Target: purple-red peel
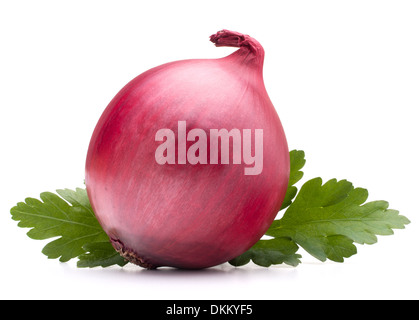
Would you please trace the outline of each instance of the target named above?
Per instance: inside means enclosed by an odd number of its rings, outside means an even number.
[[[86,163],[86,183],[88,195],[94,211],[101,225],[110,238],[113,246],[129,261],[150,269],[160,266],[171,266],[181,268],[204,268],[220,264],[238,256],[255,244],[268,229],[280,208],[287,188],[289,176],[289,155],[285,135],[279,118],[267,94],[263,80],[264,49],[256,40],[240,33],[224,30],[209,38],[217,46],[229,46],[240,48],[226,57],[218,59],[200,59],[171,62],[146,71],[131,81],[113,98],[96,125],[89,147]],[[255,154],[255,130],[263,130],[263,170],[258,174],[245,174],[248,162],[234,163],[231,156],[229,164],[211,164],[211,144],[204,150],[199,148],[201,162],[179,161],[197,140],[188,139],[182,147],[180,124],[185,124],[188,133],[193,129],[210,137],[212,129],[225,129],[230,133],[237,128],[244,140],[246,131],[252,134],[252,154]],[[158,159],[156,149],[168,140],[157,140],[156,133],[162,129],[170,129],[175,135],[175,163],[160,164],[170,155],[163,154]],[[232,154],[237,151],[230,142],[229,149]],[[221,142],[218,146],[218,157],[222,155]]]

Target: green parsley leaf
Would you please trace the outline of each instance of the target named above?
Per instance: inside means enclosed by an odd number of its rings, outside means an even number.
[[[290,153],[290,175],[288,187],[286,193],[281,209],[282,210],[288,207],[292,202],[297,193],[298,189],[294,185],[299,181],[300,181],[303,176],[303,172],[301,170],[304,166],[306,161],[305,159],[305,155],[304,151],[298,150],[291,150]]]
[[[18,226],[25,228],[32,228],[27,234],[30,238],[41,240],[52,238],[59,237],[46,245],[42,252],[50,258],[54,259],[59,257],[61,262],[66,262],[85,253],[83,246],[90,243],[95,242],[109,241],[108,237],[99,224],[93,212],[88,199],[86,190],[78,188],[74,191],[68,189],[60,190],[56,190],[59,195],[49,192],[45,192],[40,195],[42,201],[32,198],[25,199],[25,202],[21,202],[11,209],[12,219],[18,221]]]
[[[91,268],[100,266],[103,267],[108,267],[114,265],[118,265],[121,267],[128,263],[113,247],[109,241],[103,242],[97,242],[89,243],[83,246],[83,248],[86,252],[80,255],[77,263],[77,267],[82,268]]]
[[[302,257],[296,253],[299,248],[293,241],[287,238],[274,238],[276,239],[262,240],[258,241],[254,246],[243,254],[228,262],[234,266],[242,266],[248,263],[252,260],[256,264],[264,267],[268,267],[274,264],[280,264],[284,263],[296,267],[301,261],[298,259]]]
[[[345,180],[338,181],[334,179],[330,180],[323,185],[321,178],[315,178],[305,183],[297,196],[280,220],[275,220],[266,234],[276,238],[286,237],[302,247],[309,253],[321,261],[328,259],[340,262],[356,253],[356,249],[353,243],[370,244],[377,242],[377,235],[393,235],[393,229],[402,229],[410,222],[406,217],[399,215],[398,211],[389,209],[387,201],[376,201],[365,203],[368,197],[367,189],[354,188],[351,183]]]

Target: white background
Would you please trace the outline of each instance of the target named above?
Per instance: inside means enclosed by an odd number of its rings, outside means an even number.
[[[1,115],[0,136],[1,149],[0,220],[1,249],[0,278],[0,299],[273,299],[419,299],[418,256],[418,200],[419,21],[419,1],[413,1],[228,1],[40,1],[2,1],[0,5],[0,98]],[[207,40],[210,35],[223,28],[239,31],[257,39],[265,48],[265,84],[285,128],[290,148],[305,150],[307,161],[304,180],[315,177],[346,179],[370,191],[370,200],[385,200],[413,222],[404,230],[397,230],[393,236],[379,237],[379,242],[371,246],[358,246],[358,254],[343,263],[320,263],[306,254],[297,268],[278,266],[267,269],[251,265],[237,269],[227,264],[202,271],[183,271],[168,269],[149,271],[130,266],[105,269],[77,269],[74,262],[64,264],[56,260],[48,260],[40,251],[47,242],[30,240],[11,218],[10,208],[27,197],[38,197],[40,192],[83,186],[85,156],[92,131],[103,110],[114,95],[132,78],[150,68],[169,61],[191,58],[218,58],[233,52],[233,48],[216,48]]]

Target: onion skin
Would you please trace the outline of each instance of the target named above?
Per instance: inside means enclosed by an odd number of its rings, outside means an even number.
[[[256,243],[270,226],[281,206],[287,188],[289,176],[289,156],[286,138],[279,118],[268,96],[263,81],[263,68],[264,50],[258,42],[249,36],[223,29],[209,39],[217,46],[230,46],[240,48],[226,58],[185,60],[165,64],[146,71],[127,84],[114,98],[106,108],[95,128],[88,150],[85,181],[89,198],[96,216],[115,248],[127,259],[141,266],[151,269],[162,266],[192,269],[211,267],[228,261],[243,253]],[[157,164],[154,153],[160,142],[155,142],[155,134],[160,129],[169,127],[175,134],[178,130],[178,121],[186,121],[188,131],[194,128],[201,128],[208,133],[210,129],[252,129],[252,139],[256,129],[263,129],[263,171],[258,175],[244,175],[245,164]],[[195,142],[186,142],[188,147]]]

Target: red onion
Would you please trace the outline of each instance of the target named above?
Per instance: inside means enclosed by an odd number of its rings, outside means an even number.
[[[222,59],[197,59],[172,62],[150,69],[132,80],[113,98],[101,117],[94,131],[89,147],[86,164],[86,184],[89,198],[96,216],[115,248],[128,260],[146,268],[169,266],[181,268],[203,268],[221,264],[243,253],[256,243],[267,230],[279,210],[286,192],[289,176],[289,155],[285,135],[279,118],[267,94],[263,80],[264,49],[256,40],[246,35],[226,30],[222,30],[209,38],[217,46],[239,47],[237,51]],[[225,135],[231,134],[232,138],[225,140],[216,136],[217,132]]]

